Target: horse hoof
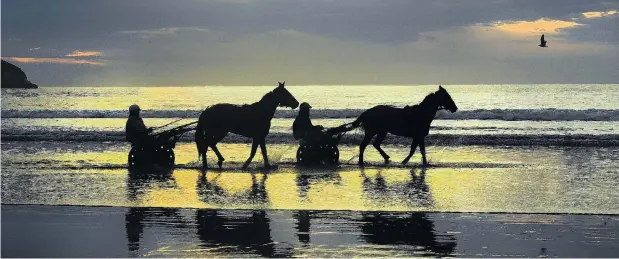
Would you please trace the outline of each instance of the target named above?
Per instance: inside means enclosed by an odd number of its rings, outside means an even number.
[[[358,162],[358,164],[360,167],[364,167],[365,165],[365,163],[363,162]]]
[[[391,160],[387,159],[386,158],[384,162],[387,166],[388,165],[391,163]]]
[[[217,162],[217,164],[219,168],[220,169],[221,169],[223,164],[223,160],[221,160]]]

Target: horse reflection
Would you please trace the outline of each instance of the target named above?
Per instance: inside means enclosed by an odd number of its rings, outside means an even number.
[[[455,252],[456,245],[456,241],[454,237],[450,235],[440,235],[436,233],[434,223],[425,213],[417,212],[409,213],[404,216],[400,214],[392,214],[384,212],[363,212],[361,222],[362,222],[361,229],[363,233],[362,238],[369,243],[379,245],[407,245],[415,247],[415,250],[423,252],[427,255],[450,256]]]
[[[268,174],[264,173],[260,179],[256,173],[251,173],[251,187],[243,192],[239,193],[231,194],[217,183],[218,179],[223,176],[221,173],[217,173],[214,177],[209,180],[206,174],[201,174],[198,178],[196,188],[199,199],[203,202],[211,204],[225,205],[231,203],[236,203],[245,201],[252,204],[260,204],[265,205],[269,203],[269,198],[265,187],[268,176]]]
[[[379,170],[374,179],[374,181],[366,175],[365,171],[362,167],[361,172],[363,190],[368,198],[375,199],[380,201],[397,200],[397,197],[405,197],[411,206],[418,206],[426,208],[431,208],[434,204],[434,202],[428,185],[425,180],[426,172],[425,168],[419,169],[412,169],[410,172],[411,179],[404,183],[396,183],[388,185],[382,174],[382,170]]]
[[[265,211],[223,211],[207,210],[203,209],[196,212],[196,217],[197,233],[201,242],[200,246],[208,248],[213,248],[222,254],[242,252],[256,255],[264,257],[291,257],[292,251],[287,248],[278,248],[271,236],[270,220]]]
[[[187,224],[183,220],[178,209],[170,208],[129,208],[125,215],[125,226],[129,255],[133,257],[139,256],[140,241],[143,236],[144,229],[146,224],[143,222],[166,222],[166,225],[182,229],[187,228]]]
[[[305,246],[309,245],[310,241],[310,228],[311,230],[310,220],[312,216],[313,213],[311,211],[307,211],[301,210],[302,211],[298,211],[294,212],[293,217],[296,220],[297,224],[295,228],[297,231],[296,235],[297,235],[299,242],[305,245]]]
[[[297,174],[296,182],[298,189],[298,195],[301,200],[307,201],[308,197],[307,196],[309,192],[312,183],[315,184],[321,182],[332,183],[330,184],[340,185],[342,180],[340,174],[336,173],[322,173],[320,174]]]

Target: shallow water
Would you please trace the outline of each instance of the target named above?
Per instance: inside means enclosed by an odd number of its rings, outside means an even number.
[[[250,171],[239,170],[249,151],[249,146],[244,144],[225,144],[219,148],[227,159],[222,170],[212,169],[202,176],[193,144],[181,144],[175,149],[178,167],[171,174],[153,175],[130,174],[126,169],[128,146],[115,143],[102,144],[87,142],[42,145],[32,142],[14,142],[2,144],[2,204],[96,205],[115,206],[251,209],[393,211],[592,213],[619,214],[619,193],[615,192],[619,180],[618,169],[619,149],[615,148],[502,147],[429,147],[428,157],[432,166],[426,169],[419,168],[419,154],[415,155],[410,164],[414,169],[397,164],[408,153],[405,146],[388,146],[384,149],[393,157],[394,165],[382,166],[382,160],[375,150],[369,148],[365,158],[370,165],[363,169],[357,168],[356,147],[341,146],[341,167],[333,169],[305,169],[294,166],[294,145],[269,145],[269,150],[272,163],[280,163],[280,169],[266,172],[255,168],[261,166],[261,155],[257,155]],[[215,161],[210,160],[210,165],[215,167]]]

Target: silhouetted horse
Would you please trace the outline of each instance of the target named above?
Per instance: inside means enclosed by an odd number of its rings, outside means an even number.
[[[259,144],[263,156],[265,167],[270,167],[268,160],[265,139],[269,132],[271,121],[278,106],[294,108],[298,107],[299,103],[285,87],[285,80],[282,84],[280,81],[277,88],[263,96],[261,100],[255,103],[248,105],[236,105],[225,103],[213,105],[207,108],[201,113],[196,130],[195,139],[198,152],[202,159],[203,169],[207,168],[206,152],[210,146],[218,157],[218,166],[221,168],[223,161],[225,160],[215,145],[224,138],[229,132],[252,138],[252,149],[249,157],[242,168],[247,168],[251,162]]]
[[[385,105],[379,105],[369,109],[362,113],[354,122],[340,126],[331,130],[331,132],[340,132],[349,131],[355,128],[362,126],[365,132],[365,136],[360,145],[359,160],[360,165],[364,164],[363,159],[364,151],[367,146],[373,137],[377,136],[373,144],[384,159],[387,164],[390,157],[384,152],[380,146],[385,137],[389,133],[399,136],[412,137],[413,139],[409,155],[403,160],[402,164],[406,164],[412,156],[417,146],[419,145],[423,160],[423,164],[427,165],[425,150],[425,143],[424,138],[428,135],[431,123],[434,118],[437,111],[442,109],[446,109],[453,113],[457,111],[457,107],[448,92],[440,85],[439,90],[426,96],[420,104],[401,108]]]

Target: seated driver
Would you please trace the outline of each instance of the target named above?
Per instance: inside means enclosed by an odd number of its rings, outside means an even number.
[[[140,107],[135,104],[129,107],[129,116],[126,125],[125,132],[126,136],[126,140],[132,144],[132,146],[144,146],[153,143],[154,139],[155,138],[148,134],[154,130],[151,128],[147,128],[144,123],[140,115]]]
[[[293,136],[296,140],[300,139],[312,143],[322,140],[321,139],[324,135],[323,131],[324,127],[319,125],[313,126],[310,117],[310,108],[313,108],[307,103],[305,102],[300,105],[299,113],[295,120],[293,124]]]

